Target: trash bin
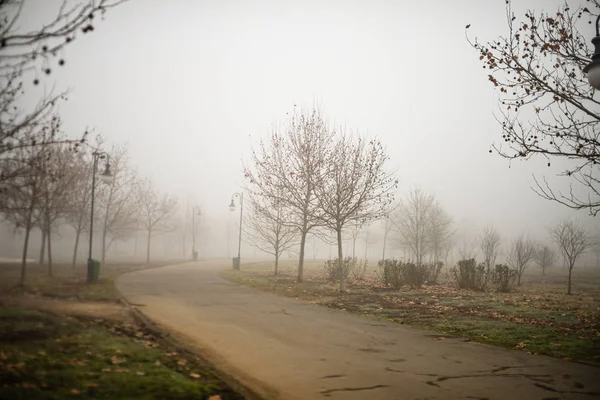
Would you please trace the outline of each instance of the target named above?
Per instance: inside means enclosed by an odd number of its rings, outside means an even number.
[[[100,269],[101,263],[99,260],[93,259],[92,262],[92,282],[94,282],[98,281],[100,273]]]
[[[239,257],[235,257],[231,260],[233,260],[233,269],[236,270],[240,270],[240,259]]]

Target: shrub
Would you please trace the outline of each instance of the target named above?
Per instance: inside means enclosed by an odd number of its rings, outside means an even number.
[[[466,259],[458,262],[458,265],[451,270],[453,279],[458,287],[464,289],[468,289],[478,291],[485,291],[490,274],[484,263],[477,265],[476,260],[474,259]]]
[[[350,273],[354,267],[356,263],[356,258],[346,257],[343,261],[342,265],[338,262],[338,258],[331,260],[326,261],[324,266],[326,273],[327,279],[334,282],[339,281],[342,275],[347,279]]]
[[[495,266],[495,268],[491,274],[491,280],[493,284],[496,291],[501,292],[509,292],[514,286],[516,282],[518,275],[518,270],[509,268],[507,265],[500,264]]]
[[[430,268],[426,265],[417,265],[411,262],[405,262],[394,259],[389,259],[387,260],[382,260],[378,263],[380,271],[379,275],[382,282],[394,289],[398,289],[405,285],[409,285],[414,288],[418,288],[424,283],[425,283],[430,273]]]
[[[426,282],[429,284],[436,284],[440,273],[444,264],[442,263],[444,262],[436,262],[438,263],[434,263],[426,264],[427,272]]]
[[[361,280],[365,278],[366,273],[368,265],[367,259],[363,260],[357,260],[356,257],[353,261],[353,266],[351,267],[351,271],[352,275],[355,280]]]

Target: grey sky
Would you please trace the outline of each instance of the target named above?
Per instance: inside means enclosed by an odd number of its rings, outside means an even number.
[[[505,235],[514,236],[523,231],[542,238],[548,225],[571,212],[561,206],[541,199],[530,190],[533,172],[550,176],[560,171],[557,167],[547,168],[545,159],[511,163],[487,152],[491,143],[500,136],[500,129],[492,114],[497,111],[497,97],[478,59],[478,53],[465,41],[465,24],[471,23],[470,35],[489,40],[506,32],[504,0],[417,1],[182,1],[134,0],[110,11],[92,34],[82,35],[65,51],[66,67],[52,75],[58,89],[71,88],[70,100],[59,107],[69,134],[78,135],[88,125],[110,141],[128,143],[133,163],[165,190],[183,197],[191,193],[204,206],[206,214],[225,215],[231,193],[241,184],[241,159],[249,157],[251,144],[268,133],[273,120],[282,120],[295,104],[309,106],[317,100],[332,123],[379,137],[388,149],[393,166],[399,171],[401,193],[416,185],[434,194],[462,226],[473,224],[474,231],[491,222]],[[32,24],[51,12],[56,1],[32,0],[27,12]],[[560,1],[514,1],[516,7],[555,9]],[[583,210],[575,215],[591,226],[593,220]]]

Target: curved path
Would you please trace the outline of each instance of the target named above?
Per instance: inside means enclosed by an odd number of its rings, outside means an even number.
[[[219,369],[233,376],[243,384],[268,399],[472,399],[586,399],[600,396],[600,368],[478,344],[457,339],[436,340],[440,335],[401,325],[353,315],[235,285],[221,278],[218,273],[231,265],[229,260],[192,263],[130,273],[118,279],[117,286],[129,302],[159,325],[198,350]]]

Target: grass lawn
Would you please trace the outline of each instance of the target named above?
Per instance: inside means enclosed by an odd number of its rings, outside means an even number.
[[[19,283],[20,275],[20,263],[0,263],[0,291],[5,294],[31,293],[42,296],[89,301],[117,301],[120,296],[114,285],[114,280],[121,274],[138,270],[179,263],[172,260],[167,262],[159,261],[148,264],[142,263],[108,263],[102,266],[99,280],[92,284],[87,284],[87,266],[83,264],[76,265],[74,269],[68,264],[54,264],[52,276],[49,275],[48,268],[35,263],[28,264],[26,272],[25,284],[21,287]]]
[[[115,326],[110,329],[92,322],[31,310],[9,307],[0,309],[0,399],[69,399],[89,397],[111,399],[239,399],[243,398],[230,389],[195,358],[182,356],[158,343],[150,334],[130,325]]]
[[[569,359],[600,364],[600,272],[596,269],[583,269],[574,271],[574,295],[566,295],[566,270],[552,269],[544,277],[533,266],[524,277],[522,286],[509,293],[477,292],[456,289],[448,282],[416,289],[405,288],[395,291],[386,287],[371,274],[364,279],[351,280],[348,285],[349,293],[338,293],[337,284],[326,280],[321,263],[312,262],[306,267],[305,282],[296,283],[296,275],[292,262],[284,264],[279,275],[273,276],[271,262],[243,267],[241,271],[226,270],[222,274],[226,279],[261,290],[363,315],[375,316],[399,323],[413,325],[451,336],[464,337],[478,342],[540,354]]]

